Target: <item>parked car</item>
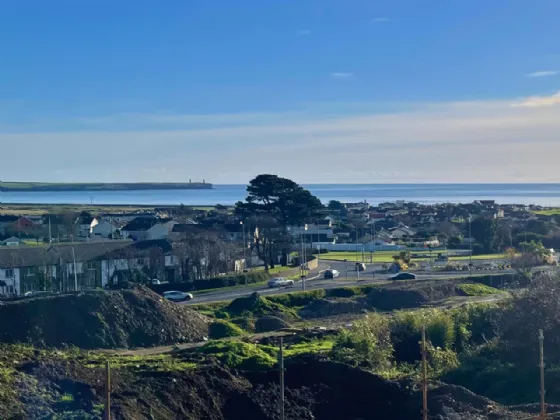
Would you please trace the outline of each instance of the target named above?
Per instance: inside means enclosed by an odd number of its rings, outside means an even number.
[[[330,269],[325,271],[324,276],[325,279],[332,279],[336,278],[340,276],[340,272],[338,270]]]
[[[268,283],[269,288],[279,287],[287,287],[294,286],[294,281],[283,278],[273,278],[275,279],[271,279]]]
[[[417,277],[415,274],[404,272],[401,272],[388,278],[391,280],[395,280],[393,281],[400,280],[410,280],[417,279]]]
[[[164,292],[163,297],[169,301],[178,302],[191,300],[195,297],[192,294],[184,292],[178,291],[166,291],[168,292]]]
[[[25,293],[24,292],[24,297],[32,297],[45,296],[57,294],[55,292],[49,291],[29,291]]]

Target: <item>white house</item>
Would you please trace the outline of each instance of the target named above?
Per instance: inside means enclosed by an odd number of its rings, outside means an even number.
[[[156,224],[146,231],[146,240],[155,240],[164,239],[168,238],[173,229],[173,226],[179,223],[171,219],[171,221]]]
[[[118,227],[113,223],[111,221],[94,219],[94,220],[90,229],[90,236],[93,237],[109,238],[113,238],[118,231]]]
[[[12,236],[13,237],[8,238],[1,242],[0,243],[1,245],[6,246],[18,246],[24,242],[20,239],[16,237]]]
[[[416,231],[407,227],[398,227],[391,230],[390,231],[392,237],[396,239],[412,238],[416,235]]]

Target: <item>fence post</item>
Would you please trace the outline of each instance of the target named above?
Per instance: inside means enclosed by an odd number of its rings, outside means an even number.
[[[539,363],[540,371],[540,420],[546,420],[546,413],[545,392],[545,385],[544,370],[545,366],[544,361],[544,348],[543,344],[544,340],[543,330],[539,328],[539,342],[540,364]]]
[[[111,379],[110,362],[108,359],[106,363],[105,378],[105,420],[110,420],[111,418]]]
[[[284,368],[283,345],[283,339],[284,338],[280,337],[279,346],[279,353],[278,357],[279,365],[280,387],[280,396],[279,400],[280,416],[280,420],[284,420],[284,402],[285,398],[284,393]]]
[[[423,416],[423,420],[428,420],[428,416],[427,395],[428,391],[427,374],[427,367],[426,344],[426,336],[425,327],[423,324],[422,329],[422,340],[421,344],[422,362],[422,388],[423,410],[422,409]]]

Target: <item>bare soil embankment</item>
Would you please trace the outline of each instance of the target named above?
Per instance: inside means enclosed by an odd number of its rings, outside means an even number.
[[[84,349],[146,347],[186,342],[201,341],[208,331],[208,322],[204,316],[196,312],[167,301],[145,287],[138,287],[131,290],[107,291],[97,291],[40,297],[5,303],[0,307],[0,314],[2,321],[0,325],[0,343],[24,343],[47,347],[77,346]]]

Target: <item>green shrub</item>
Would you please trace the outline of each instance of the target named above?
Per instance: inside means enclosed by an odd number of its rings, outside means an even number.
[[[263,282],[269,279],[269,274],[263,271],[255,271],[232,276],[224,276],[201,280],[195,281],[194,284],[195,290],[215,289],[219,288],[236,286],[241,285],[258,283]]]
[[[269,274],[264,271],[251,271],[253,272],[244,273],[237,275],[224,276],[199,280],[192,282],[178,282],[149,286],[157,293],[162,294],[166,291],[174,290],[183,291],[201,290],[212,289],[216,289],[241,285],[258,283],[263,282],[269,279]]]
[[[267,370],[272,368],[276,363],[277,354],[276,349],[267,346],[263,346],[236,341],[225,341],[221,342],[212,342],[196,350],[202,354],[215,357],[226,366],[233,369],[260,370]]]
[[[315,300],[320,299],[325,297],[326,291],[322,289],[310,291],[290,293],[267,297],[266,299],[271,302],[283,305],[290,308],[304,306]]]
[[[435,348],[449,349],[453,347],[455,335],[455,326],[451,314],[442,310],[423,310],[411,312],[399,312],[392,318],[391,327],[391,335],[394,346],[396,359],[401,362],[413,363],[420,360],[420,345],[422,324],[426,329],[426,337]]]
[[[465,305],[452,311],[451,315],[453,317],[455,329],[455,342],[454,346],[458,353],[474,345],[481,344],[493,339],[496,335],[496,327],[502,312],[501,308],[495,303],[487,304],[473,304]]]
[[[355,365],[367,366],[373,369],[380,370],[388,368],[391,364],[393,349],[391,342],[389,323],[388,317],[378,314],[368,314],[362,319],[354,323],[350,329],[343,329],[337,337],[331,353],[334,360]]]
[[[226,310],[232,315],[247,317],[257,316],[258,317],[266,315],[275,315],[283,318],[296,319],[298,318],[297,313],[292,309],[283,305],[262,297],[255,292],[249,296],[244,297],[233,300],[227,307]],[[288,295],[279,295],[275,297],[282,297]]]
[[[224,319],[226,320],[230,318],[230,316],[228,312],[221,310],[214,313],[214,316],[219,319]]]
[[[344,287],[342,288],[330,289],[327,294],[330,297],[347,298],[363,294],[359,287]]]
[[[214,322],[209,325],[209,337],[212,339],[219,339],[223,338],[239,336],[244,334],[244,332],[241,328],[234,324],[223,320],[219,320]]]
[[[242,329],[249,332],[255,332],[255,318],[249,314],[250,315],[240,317],[232,320],[231,322],[238,326]]]
[[[465,280],[475,283],[480,283],[492,287],[502,287],[502,285],[506,286],[515,283],[517,279],[518,275],[516,274],[495,274],[493,275],[476,276],[466,277]]]

